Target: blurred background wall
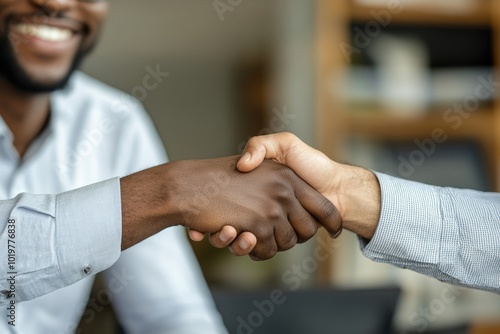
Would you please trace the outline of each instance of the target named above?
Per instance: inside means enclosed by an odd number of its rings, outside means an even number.
[[[494,94],[477,106],[478,112],[466,119],[457,131],[443,121],[443,114],[474,91],[480,77],[487,79],[495,70],[497,41],[490,1],[468,0],[439,2],[423,1],[415,6],[406,1],[305,0],[244,0],[227,11],[218,12],[212,1],[178,0],[121,0],[111,2],[112,10],[105,32],[96,50],[83,67],[85,72],[142,100],[155,123],[172,160],[216,157],[238,154],[249,136],[277,131],[292,131],[308,143],[320,148],[333,157],[398,176],[436,184],[490,190],[495,189],[495,160],[490,152],[498,146],[491,127],[497,118]],[[500,313],[500,298],[495,295],[460,288],[457,300],[435,314],[429,314],[432,304],[447,286],[417,274],[370,262],[361,255],[356,237],[345,232],[341,239],[332,243],[336,253],[300,283],[302,288],[316,287],[322,284],[337,288],[359,288],[401,285],[404,291],[396,319],[396,326],[403,331],[420,332],[462,324],[495,321]],[[255,263],[245,258],[236,258],[224,250],[214,250],[205,242],[194,246],[209,284],[216,288],[257,289],[286,286],[282,274],[311,255],[317,240],[313,240],[263,263]],[[441,128],[454,139],[439,147],[437,152],[407,173],[401,167],[402,159],[408,162],[416,147],[415,140],[426,140],[435,128]],[[169,73],[155,89],[148,91],[142,85],[143,77],[156,68]],[[278,114],[291,115],[276,127],[270,120]],[[97,329],[86,329],[97,334]]]
[[[219,16],[211,1],[158,1],[150,0],[142,1],[124,0],[114,2],[106,30],[96,51],[85,65],[84,71],[128,93],[134,93],[134,87],[141,85],[147,66],[154,68],[159,65],[162,71],[169,72],[169,77],[155,89],[148,92],[143,101],[157,125],[158,129],[166,144],[171,159],[202,158],[236,154],[240,143],[253,131],[258,131],[252,112],[241,107],[243,100],[262,100],[260,109],[269,107],[263,96],[244,97],[244,86],[257,90],[270,81],[270,71],[279,43],[284,43],[278,34],[280,4],[276,1],[244,1],[232,11]],[[280,105],[274,106],[281,108],[285,101],[281,101]],[[263,94],[257,91],[254,95]]]

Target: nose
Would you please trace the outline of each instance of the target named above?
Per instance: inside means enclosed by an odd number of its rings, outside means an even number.
[[[43,10],[46,14],[51,16],[68,11],[70,9],[75,5],[76,1],[74,0],[29,0],[34,6],[38,7]]]

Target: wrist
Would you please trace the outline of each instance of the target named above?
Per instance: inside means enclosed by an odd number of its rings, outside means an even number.
[[[335,183],[336,187],[335,191],[337,198],[339,210],[342,216],[344,229],[345,228],[367,239],[371,239],[375,232],[380,218],[381,202],[380,187],[377,177],[370,171],[361,167],[339,164],[337,164],[337,179]]]
[[[120,180],[121,194],[122,220],[122,249],[125,249],[159,232],[164,229],[175,225],[175,216],[171,207],[170,193],[168,185],[170,179],[168,174],[169,164],[165,164],[142,171],[125,177]]]

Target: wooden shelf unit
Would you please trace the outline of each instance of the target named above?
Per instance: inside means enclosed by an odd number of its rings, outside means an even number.
[[[478,142],[486,154],[486,159],[495,191],[500,191],[500,99],[497,93],[491,106],[472,113],[470,118],[465,119],[459,129],[450,129],[450,124],[444,121],[442,112],[431,110],[424,116],[412,119],[397,117],[382,110],[373,110],[361,113],[354,112],[347,107],[340,90],[332,90],[333,79],[342,81],[348,77],[349,65],[340,47],[344,43],[350,43],[350,28],[352,23],[367,23],[375,19],[373,12],[389,9],[379,6],[366,6],[352,0],[316,0],[316,36],[315,41],[316,63],[316,140],[318,148],[334,159],[342,159],[340,153],[348,137],[355,136],[376,140],[411,141],[430,137],[434,129],[443,128],[448,136],[455,139],[469,139]],[[495,71],[500,69],[500,7],[499,0],[476,0],[473,8],[463,12],[457,11],[436,10],[438,0],[431,7],[407,5],[399,14],[391,14],[390,23],[400,23],[422,25],[435,25],[485,26],[491,28],[493,35],[492,44]],[[334,265],[332,261],[320,267],[318,275],[319,283],[330,284]]]
[[[417,118],[405,118],[390,114],[382,110],[372,110],[361,112],[349,110],[340,94],[340,90],[332,92],[332,84],[333,77],[341,81],[346,78],[349,70],[349,64],[339,46],[350,42],[350,23],[369,22],[375,19],[374,12],[384,11],[391,13],[390,7],[366,5],[354,0],[317,0],[316,73],[317,84],[316,109],[317,141],[319,148],[332,157],[339,157],[340,149],[347,138],[353,135],[373,140],[393,140],[410,141],[417,138],[428,138],[436,127],[443,128],[451,139],[473,139],[482,145],[489,161],[489,169],[496,191],[500,190],[500,98],[495,96],[492,106],[472,113],[470,118],[465,119],[459,129],[455,130],[444,120],[442,112],[430,110],[424,116]],[[500,18],[500,1],[490,0],[476,0],[468,11],[445,11],[439,3],[427,6],[421,5],[407,5],[399,12],[390,16],[390,23],[404,23],[422,25],[478,25],[491,27],[493,33],[494,69],[500,69],[500,20],[492,18]]]

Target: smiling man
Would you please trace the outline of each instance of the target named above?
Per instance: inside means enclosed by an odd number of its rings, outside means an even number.
[[[129,103],[123,108],[123,94],[74,70],[94,45],[110,5],[105,1],[49,0],[0,0],[0,199],[0,249],[0,304],[5,313],[0,319],[0,333],[74,333],[84,311],[95,273],[103,272],[107,288],[105,293],[111,300],[122,325],[130,333],[224,333],[224,328],[182,229],[179,225],[206,233],[216,232],[226,225],[232,225],[238,233],[250,232],[259,240],[251,255],[264,260],[313,236],[321,224],[332,234],[338,234],[341,228],[340,216],[334,206],[286,167],[273,162],[266,162],[252,173],[239,173],[236,168],[237,157],[169,163],[154,127],[139,103]],[[86,157],[64,165],[72,151]],[[85,313],[87,322],[92,320],[92,313]],[[221,240],[231,238],[221,233]]]
[[[78,67],[84,55],[91,50],[107,13],[108,5],[101,1],[82,1],[79,10],[70,16],[62,15],[76,5],[69,1],[16,1],[2,0],[0,4],[2,23],[2,33],[0,43],[1,72],[6,78],[20,89],[34,93],[49,92],[62,87],[67,83],[74,69]]]

